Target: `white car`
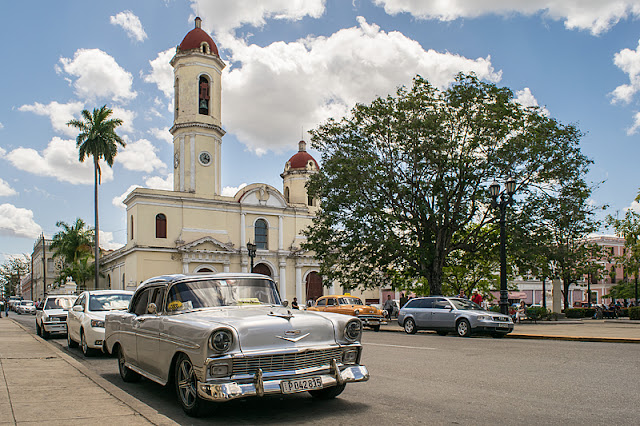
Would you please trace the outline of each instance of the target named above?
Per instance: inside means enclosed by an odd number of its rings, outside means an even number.
[[[65,334],[67,330],[66,322],[67,312],[78,297],[74,295],[50,295],[46,297],[41,309],[36,308],[36,331],[38,335],[47,340],[51,333],[60,333]]]
[[[17,303],[16,306],[16,312],[19,314],[35,314],[35,310],[36,310],[34,302],[30,300],[23,300]]]
[[[80,344],[82,351],[85,356],[89,356],[93,354],[94,350],[102,348],[105,333],[104,324],[106,314],[113,311],[126,310],[133,295],[133,291],[117,290],[95,290],[82,292],[70,310],[67,317],[67,343],[70,348],[76,347]]]

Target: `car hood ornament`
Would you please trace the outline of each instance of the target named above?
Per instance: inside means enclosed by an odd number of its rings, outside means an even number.
[[[289,330],[284,332],[285,336],[281,336],[277,335],[275,337],[285,340],[293,342],[297,342],[310,335],[310,333],[305,333],[307,334],[301,335],[301,330]]]
[[[289,320],[294,316],[290,310],[286,310],[288,311],[286,313],[276,312],[271,311],[268,315],[286,319]]]

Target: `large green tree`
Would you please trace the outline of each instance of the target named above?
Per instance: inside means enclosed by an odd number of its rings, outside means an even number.
[[[91,255],[91,249],[94,241],[94,231],[86,226],[85,222],[81,218],[77,218],[75,222],[71,226],[63,221],[57,221],[56,226],[62,230],[54,234],[50,248],[54,252],[54,256],[60,257],[64,261],[65,265],[71,265],[77,263],[80,259]]]
[[[92,157],[94,165],[94,203],[95,223],[94,250],[95,266],[94,285],[97,289],[99,279],[99,226],[98,203],[98,186],[101,181],[101,170],[99,161],[104,160],[111,168],[119,146],[126,147],[125,143],[116,132],[116,128],[122,124],[122,120],[118,118],[109,118],[113,111],[105,105],[100,108],[95,108],[92,113],[85,109],[81,112],[82,120],[72,119],[66,125],[77,128],[79,133],[76,139],[80,162],[84,162],[85,158]]]
[[[617,298],[632,298],[638,300],[640,267],[640,214],[630,209],[625,212],[624,218],[620,218],[609,215],[606,220],[609,226],[613,227],[617,235],[623,237],[625,241],[625,253],[621,256],[615,258],[616,263],[623,267],[625,271],[625,275],[629,274],[634,276],[634,280],[632,284],[627,280],[619,285],[611,289],[611,295]],[[640,195],[636,200],[640,200]]]
[[[7,259],[0,267],[0,284],[3,288],[3,292],[5,297],[16,295],[16,291],[21,280],[30,270],[30,257],[26,254],[21,256],[13,256]]]
[[[519,200],[526,200],[528,194],[543,190],[550,191],[558,182],[581,175],[590,161],[579,150],[580,133],[573,125],[564,125],[535,108],[526,108],[516,103],[510,89],[479,81],[475,76],[461,74],[447,90],[439,90],[418,75],[410,88],[400,87],[395,95],[376,99],[369,105],[357,105],[349,116],[339,121],[331,120],[312,131],[312,145],[322,154],[322,170],[312,177],[308,185],[310,196],[321,198],[321,209],[307,233],[305,249],[314,251],[321,260],[321,274],[352,286],[369,288],[388,283],[400,273],[408,282],[427,282],[431,294],[442,294],[443,270],[454,251],[474,251],[479,243],[478,238],[485,225],[496,220],[490,205],[487,186],[495,179],[503,180],[510,176],[517,180]]]

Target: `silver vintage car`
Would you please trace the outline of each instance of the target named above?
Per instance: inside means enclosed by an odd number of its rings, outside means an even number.
[[[173,383],[179,402],[188,415],[197,416],[206,401],[222,402],[237,398],[270,394],[286,394],[307,391],[314,397],[321,399],[335,398],[344,390],[346,383],[369,380],[367,367],[360,365],[362,324],[360,319],[339,314],[294,310],[281,303],[275,282],[269,277],[257,274],[174,275],[155,277],[144,282],[136,289],[128,311],[106,314],[104,350],[117,355],[120,374],[124,381],[136,381],[141,375],[163,385]]]

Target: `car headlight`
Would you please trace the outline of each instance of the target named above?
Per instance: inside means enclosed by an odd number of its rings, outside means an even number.
[[[231,348],[233,341],[233,335],[230,330],[225,329],[221,329],[216,331],[210,336],[209,343],[210,348],[220,353],[227,352]]]
[[[360,320],[350,320],[346,325],[344,331],[344,335],[347,340],[353,342],[359,340],[362,334],[362,325]]]
[[[358,349],[347,349],[343,354],[342,360],[343,364],[353,364],[357,363],[358,355]]]
[[[354,315],[357,315],[355,316],[359,315],[360,312],[357,308],[354,312]]]
[[[100,328],[104,328],[105,324],[104,325],[104,321],[100,320],[91,320],[91,327],[94,328],[98,327]]]
[[[490,321],[492,320],[491,316],[487,315],[478,315],[477,318],[477,320],[482,321]]]

